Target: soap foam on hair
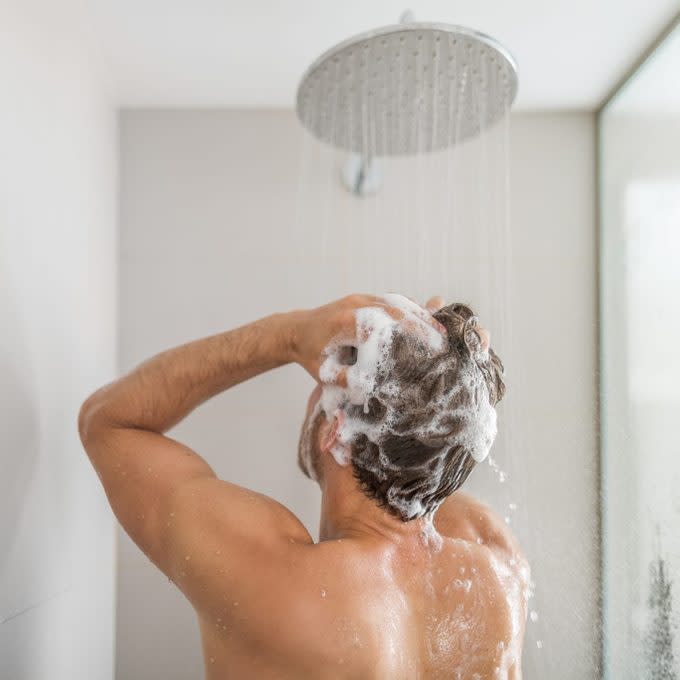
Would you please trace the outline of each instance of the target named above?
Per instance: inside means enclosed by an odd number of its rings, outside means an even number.
[[[320,368],[320,378],[323,384],[320,405],[329,420],[338,417],[337,444],[330,451],[339,465],[350,465],[352,444],[360,434],[378,446],[387,434],[392,434],[391,427],[397,414],[398,400],[403,388],[390,374],[391,349],[397,333],[413,333],[419,337],[428,353],[433,357],[449,349],[445,334],[437,330],[428,311],[401,295],[388,293],[383,300],[404,315],[397,321],[381,306],[363,308],[356,311],[356,362],[352,365],[342,364],[343,348],[340,344],[330,344],[324,352],[325,358]],[[442,461],[444,453],[456,445],[465,448],[477,463],[486,459],[496,435],[496,412],[490,402],[487,387],[480,371],[475,366],[461,367],[458,385],[451,389],[467,389],[476,396],[470,403],[453,411],[444,407],[437,409],[435,401],[434,417],[423,426],[415,428],[407,434],[424,442],[433,437],[440,437],[450,430],[445,423],[453,414],[466,424],[444,440],[439,462],[431,472],[433,488],[440,483],[444,468]],[[413,518],[423,516],[427,511],[420,498],[405,499],[390,488],[387,501],[405,517]],[[349,413],[349,406],[363,406],[362,412],[367,414],[371,398],[378,398],[386,409],[386,416],[376,423]],[[379,479],[386,479],[391,468],[396,469],[383,454],[370,461],[361,460]],[[341,370],[346,370],[347,387],[333,384]],[[381,374],[381,384],[377,386],[377,376]]]

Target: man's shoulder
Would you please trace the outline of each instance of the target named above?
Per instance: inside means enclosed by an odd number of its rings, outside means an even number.
[[[435,526],[442,535],[452,538],[468,541],[504,553],[511,553],[521,558],[522,554],[518,541],[506,523],[488,505],[468,494],[458,491],[448,498],[442,505],[435,516]]]

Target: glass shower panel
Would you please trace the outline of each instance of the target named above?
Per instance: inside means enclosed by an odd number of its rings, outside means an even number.
[[[602,508],[604,607],[604,677],[610,680],[676,680],[680,675],[680,29],[675,28],[600,114],[601,284]]]

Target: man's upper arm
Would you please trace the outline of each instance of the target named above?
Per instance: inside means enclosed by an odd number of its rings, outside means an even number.
[[[102,482],[114,513],[125,530],[145,554],[193,600],[208,580],[228,567],[232,580],[247,579],[254,558],[269,560],[290,545],[290,541],[311,543],[312,539],[300,521],[288,510],[272,499],[239,486],[218,480],[206,461],[189,448],[161,434],[133,428],[107,426],[83,436],[88,454]]]
[[[252,603],[261,598],[266,609],[275,589],[283,583],[289,583],[296,569],[292,553],[301,546],[313,544],[313,540],[300,520],[284,506],[264,495],[215,478],[191,480],[174,495],[167,509],[168,530],[165,534],[168,575],[200,611],[207,611],[224,604],[225,599],[246,600]]]
[[[134,541],[161,569],[165,569],[164,536],[167,527],[166,508],[174,494],[178,493],[183,485],[197,479],[214,478],[214,473],[207,462],[187,447],[161,434],[140,429],[103,424],[88,428],[87,432],[80,432],[89,457],[103,485],[111,506],[119,522]]]

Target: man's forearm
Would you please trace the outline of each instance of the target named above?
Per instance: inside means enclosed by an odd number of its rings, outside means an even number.
[[[86,402],[81,412],[81,430],[104,426],[127,427],[163,432],[172,427],[203,402],[215,395],[259,374],[290,362],[293,356],[293,314],[282,314],[268,317],[234,330],[189,343],[162,353],[150,359],[124,377],[94,393]]]

